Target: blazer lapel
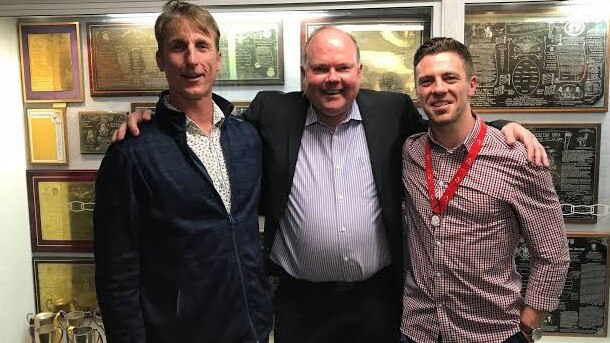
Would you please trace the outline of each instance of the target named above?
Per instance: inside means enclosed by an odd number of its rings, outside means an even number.
[[[382,143],[384,128],[384,124],[381,118],[383,116],[374,116],[376,105],[372,97],[368,96],[366,91],[361,90],[358,95],[356,100],[362,117],[372,169],[374,179],[378,196],[383,193],[381,175],[381,170],[383,162],[381,158],[383,154],[381,150],[383,146]]]
[[[300,103],[298,102],[299,106],[294,108],[288,116],[285,122],[286,126],[286,140],[288,147],[287,163],[288,167],[288,171],[287,178],[284,182],[284,187],[282,190],[283,196],[282,198],[287,200],[293,182],[298,154],[301,144],[301,140],[303,135],[306,117],[309,106],[309,102],[306,96],[302,94]],[[287,201],[282,201],[281,205],[276,214],[278,218],[283,215]]]

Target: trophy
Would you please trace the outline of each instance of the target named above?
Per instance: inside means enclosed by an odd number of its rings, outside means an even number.
[[[62,342],[63,334],[64,333],[63,329],[52,324],[48,324],[35,328],[35,343],[58,343]]]
[[[99,343],[103,342],[102,335],[100,331],[90,326],[79,326],[81,327],[68,326],[67,331],[68,343]]]

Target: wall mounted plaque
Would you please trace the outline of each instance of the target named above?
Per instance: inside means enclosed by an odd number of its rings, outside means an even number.
[[[572,124],[562,123],[524,123],[525,127],[532,131],[540,143],[544,146],[549,158],[551,173],[554,185],[562,205],[562,211],[566,222],[581,223],[595,223],[597,219],[596,207],[598,196],[598,183],[601,128],[601,124],[589,123],[576,123]]]
[[[416,50],[429,35],[428,27],[425,22],[408,21],[396,19],[381,19],[377,17],[373,19],[348,19],[340,16],[334,19],[325,18],[319,21],[304,23],[302,29],[301,45],[303,49],[307,40],[316,29],[323,26],[332,25],[351,34],[359,44],[362,67],[361,87],[369,89],[405,93],[416,99],[413,75],[413,58]]]
[[[142,95],[156,95],[167,86],[165,74],[158,69],[155,56],[157,48],[153,25],[135,24],[103,23],[87,23],[91,96]]]
[[[91,251],[93,235],[93,214],[95,194],[95,179],[97,171],[93,170],[27,170],[26,174],[28,191],[30,225],[32,248],[33,252],[46,251],[68,252],[73,251]]]
[[[248,101],[236,101],[231,103],[235,106],[234,107],[233,113],[238,116],[240,116],[244,114],[244,113],[248,108],[250,104],[250,102]]]
[[[77,22],[71,23],[19,23],[21,67],[24,102],[28,103],[39,102],[83,102],[84,98],[80,43],[79,26]]]
[[[282,22],[277,20],[266,20],[262,18],[253,19],[251,15],[241,15],[231,20],[220,17],[218,23],[221,32],[220,49],[222,55],[221,69],[218,75],[216,85],[239,85],[272,84],[279,85],[284,84],[283,41]]]
[[[559,305],[556,310],[548,314],[543,323],[545,334],[553,335],[572,336],[603,337],[607,336],[608,290],[609,271],[608,246],[610,239],[610,233],[594,232],[568,232],[568,240],[571,262],[563,291],[559,299]],[[522,292],[524,296],[530,271],[530,251],[522,242],[515,254],[515,260],[517,269],[521,275],[523,287]]]
[[[27,118],[28,136],[29,160],[31,164],[51,164],[64,165],[68,164],[68,153],[66,131],[65,108],[54,108],[52,109],[28,109],[26,114]]]
[[[153,25],[125,23],[87,23],[89,53],[90,85],[92,96],[151,95],[156,95],[162,90],[167,88],[165,74],[158,69],[155,56],[157,48]],[[216,85],[273,84],[283,84],[283,50],[282,21],[252,20],[251,16],[241,15],[241,19],[228,22],[218,21],[222,35],[219,43],[221,54],[221,67],[216,80]]]
[[[580,14],[571,17],[567,10],[560,13],[524,7],[523,10],[497,11],[467,11],[464,42],[468,46],[473,58],[474,72],[478,79],[478,87],[471,103],[479,112],[496,111],[607,112],[607,69],[608,19],[597,19]]]
[[[95,267],[93,258],[48,258],[38,257],[33,260],[34,270],[36,309],[37,312],[49,311],[56,312],[59,310],[70,311],[87,311],[93,313],[97,310],[98,306],[96,295],[95,280]]]
[[[130,113],[134,112],[137,110],[146,110],[146,109],[150,110],[154,113],[155,111],[157,102],[135,102],[130,104]]]
[[[82,154],[104,154],[111,143],[112,133],[118,129],[120,125],[123,121],[127,113],[123,112],[93,111],[78,112],[79,119],[80,150]]]

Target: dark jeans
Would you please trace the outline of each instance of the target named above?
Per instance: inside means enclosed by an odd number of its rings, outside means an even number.
[[[395,277],[387,268],[367,280],[355,283],[313,282],[295,279],[286,274],[280,277],[274,300],[275,321],[274,338],[275,343],[365,343],[398,342],[400,338],[401,301]]]
[[[512,336],[507,339],[503,342],[501,343],[528,343],[527,339],[525,337],[522,333],[523,332],[519,331]],[[401,334],[401,338],[400,342],[403,343],[415,343],[415,341],[411,340],[403,334]],[[438,343],[442,343],[442,337],[439,335],[437,342]]]

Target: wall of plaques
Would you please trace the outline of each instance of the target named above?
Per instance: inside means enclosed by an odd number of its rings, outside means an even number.
[[[610,272],[607,251],[610,232],[608,183],[610,141],[604,133],[608,128],[608,11],[596,11],[593,5],[576,6],[573,1],[525,2],[467,1],[456,20],[464,25],[459,33],[443,32],[440,11],[455,8],[454,0],[443,0],[444,7],[435,1],[370,3],[366,6],[351,2],[333,7],[302,6],[298,8],[264,10],[253,7],[236,10],[224,8],[212,9],[221,29],[222,68],[213,90],[237,104],[236,114],[245,109],[258,90],[300,90],[300,51],[309,34],[321,25],[334,24],[353,34],[360,43],[363,66],[363,87],[414,94],[412,58],[417,47],[430,36],[452,35],[461,37],[472,53],[480,85],[472,102],[488,121],[499,118],[518,121],[532,130],[549,154],[554,184],[559,194],[570,240],[571,266],[559,309],[548,316],[544,329],[552,335],[547,342],[568,342],[576,335],[584,342],[599,342],[608,336],[608,292]],[[22,83],[23,102],[28,170],[24,174],[27,186],[35,312],[63,309],[91,312],[90,320],[96,320],[94,265],[92,258],[92,217],[96,171],[114,131],[126,113],[139,108],[154,108],[158,92],[166,87],[164,75],[156,68],[153,24],[157,13],[119,16],[25,17],[17,19]],[[515,254],[519,270],[527,276],[529,255],[524,245]]]

